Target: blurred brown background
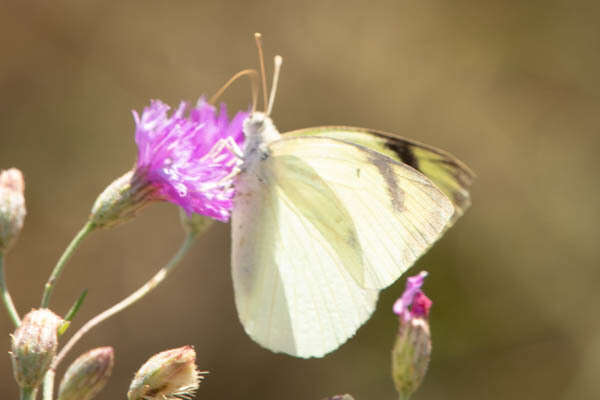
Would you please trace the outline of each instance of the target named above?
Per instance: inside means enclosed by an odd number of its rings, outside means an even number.
[[[323,124],[348,124],[390,131],[452,151],[477,172],[472,209],[411,271],[427,268],[431,274],[425,289],[435,303],[431,316],[434,350],[428,377],[415,399],[599,399],[600,325],[596,308],[600,301],[598,259],[598,151],[600,147],[600,5],[590,1],[443,1],[195,1],[63,1],[1,1],[0,5],[0,167],[21,167],[27,179],[28,218],[21,239],[6,261],[8,280],[21,314],[38,304],[43,284],[61,251],[83,223],[97,194],[136,160],[131,109],[140,109],[155,97],[173,104],[213,93],[236,71],[257,65],[252,32],[263,32],[268,59],[277,52],[285,58],[274,118],[281,131]],[[389,354],[397,324],[390,307],[403,288],[404,278],[383,293],[375,316],[340,350],[323,359],[301,360],[263,350],[246,336],[236,316],[229,267],[229,226],[220,224],[203,237],[174,276],[142,302],[98,328],[79,344],[68,360],[93,347],[112,344],[118,356],[113,378],[99,399],[123,399],[134,371],[153,353],[186,344],[196,345],[199,366],[212,372],[197,394],[200,399],[317,399],[340,392],[351,392],[359,399],[395,399],[389,368]],[[53,297],[53,310],[63,314],[84,287],[89,289],[88,299],[73,328],[134,290],[170,258],[183,238],[174,205],[160,204],[148,208],[133,222],[116,229],[93,234],[71,261]],[[0,358],[0,392],[3,399],[17,398],[8,356]],[[248,107],[250,97],[247,82],[240,82],[223,97],[233,109]],[[8,349],[10,324],[2,317],[0,348]]]

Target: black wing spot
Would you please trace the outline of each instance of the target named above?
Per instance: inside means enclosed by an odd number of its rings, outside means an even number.
[[[410,146],[404,143],[397,141],[395,142],[393,141],[389,141],[386,143],[386,147],[396,153],[402,162],[418,170],[419,168],[419,162]]]

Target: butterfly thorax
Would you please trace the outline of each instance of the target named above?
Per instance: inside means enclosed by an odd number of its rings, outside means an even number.
[[[243,148],[242,163],[239,167],[239,173],[236,179],[235,187],[236,189],[236,204],[243,204],[249,197],[253,193],[259,193],[261,189],[258,187],[266,182],[266,178],[261,168],[261,163],[269,158],[269,144],[281,138],[281,136],[274,125],[271,119],[265,113],[259,112],[253,112],[244,121],[243,126],[243,130],[245,137]],[[234,206],[233,214],[235,219],[236,211]]]
[[[244,156],[244,161],[246,162],[254,158],[259,158],[267,152],[267,145],[272,142],[281,138],[280,134],[270,118],[262,112],[254,112],[244,121],[243,130],[245,136],[245,140],[243,152]]]

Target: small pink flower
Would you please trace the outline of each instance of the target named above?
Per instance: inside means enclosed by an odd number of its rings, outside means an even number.
[[[424,271],[416,275],[408,278],[405,290],[401,297],[396,301],[393,307],[394,312],[399,316],[399,324],[395,342],[392,352],[392,376],[397,390],[401,399],[409,399],[421,384],[426,373],[430,358],[432,345],[428,319],[428,315],[432,302],[421,290],[425,278],[428,274]]]
[[[427,317],[433,302],[420,290],[428,273],[422,270],[422,272],[412,277],[407,278],[407,282],[405,290],[401,297],[394,303],[393,308],[394,313],[401,317],[406,321],[420,317]]]
[[[138,148],[138,157],[134,174],[136,179],[144,181],[153,188],[152,197],[166,200],[182,207],[188,214],[197,213],[226,222],[229,218],[233,203],[234,189],[232,184],[235,168],[240,161],[231,150],[242,147],[244,139],[242,124],[248,113],[239,111],[232,120],[228,120],[226,107],[222,104],[219,112],[201,98],[195,107],[186,112],[189,106],[184,102],[169,116],[170,107],[158,100],[154,100],[140,115],[133,110],[136,126],[135,138]]]

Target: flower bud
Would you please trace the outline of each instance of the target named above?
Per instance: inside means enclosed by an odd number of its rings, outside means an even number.
[[[22,388],[28,388],[33,389],[37,388],[42,381],[56,353],[57,347],[57,330],[61,325],[64,320],[48,309],[38,309],[30,312],[25,316],[21,324],[11,336],[12,342],[12,350],[11,354],[14,374],[17,382]]]
[[[416,276],[408,278],[405,291],[394,305],[394,311],[399,317],[399,326],[395,343],[392,352],[392,374],[396,389],[400,395],[400,399],[408,399],[419,387],[426,373],[431,353],[431,346],[430,331],[428,321],[428,314],[432,303],[420,289],[427,273],[423,272]]]
[[[24,180],[21,172],[18,169],[12,168],[11,169],[0,171],[0,252],[5,252],[10,248],[18,236],[23,226],[24,220],[26,213],[24,194]]]
[[[354,400],[354,398],[349,394],[346,394],[342,395],[335,395],[323,400]]]
[[[133,218],[139,210],[153,200],[155,200],[154,195],[155,190],[140,174],[133,171],[129,171],[122,176],[111,183],[97,198],[93,206],[90,217],[90,221],[97,227],[111,227],[127,221]]]
[[[207,372],[198,372],[195,363],[196,354],[192,346],[185,346],[180,348],[164,351],[153,356],[139,369],[131,383],[129,391],[127,395],[129,400],[153,400],[176,399],[186,399],[191,398],[199,386],[200,381],[204,378],[200,375]]]
[[[112,347],[102,347],[88,351],[76,359],[68,368],[60,384],[58,398],[58,400],[90,400],[96,396],[105,386],[111,374],[114,361],[114,351]]]
[[[215,220],[211,218],[195,213],[188,215],[187,212],[180,208],[180,217],[181,223],[186,233],[195,235],[204,233],[214,222]]]

